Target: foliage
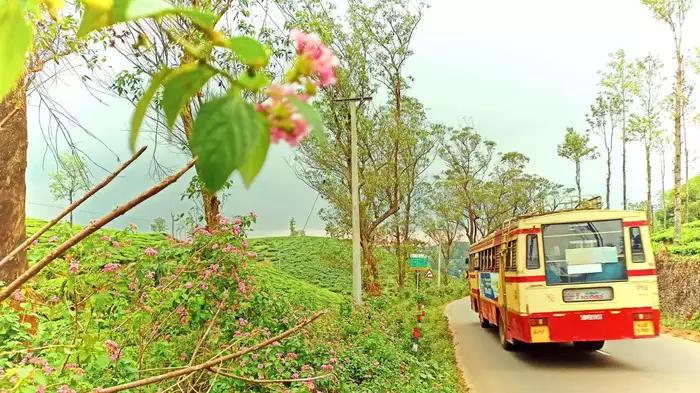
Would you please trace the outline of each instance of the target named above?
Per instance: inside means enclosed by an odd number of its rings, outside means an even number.
[[[165,219],[161,217],[156,217],[150,225],[151,231],[163,233],[167,231],[167,225]]]
[[[442,267],[445,273],[447,272],[452,258],[454,244],[460,237],[460,228],[461,216],[459,210],[455,209],[451,191],[447,184],[438,180],[430,191],[430,199],[427,203],[427,213],[423,218],[421,222],[421,228],[433,242],[437,243],[443,260]]]
[[[220,345],[240,348],[286,329],[310,310],[328,308],[331,314],[318,321],[312,328],[268,348],[226,365],[227,373],[255,378],[290,378],[335,373],[329,380],[316,380],[314,388],[330,393],[378,391],[455,393],[460,391],[450,338],[442,311],[444,303],[461,295],[463,287],[459,280],[450,280],[437,292],[434,282],[425,283],[421,299],[427,301],[421,348],[416,356],[410,353],[410,332],[415,323],[416,298],[406,293],[368,300],[361,309],[352,307],[350,297],[309,284],[306,273],[319,261],[302,252],[288,257],[283,267],[308,265],[308,271],[293,270],[293,276],[279,271],[272,262],[256,261],[272,251],[262,245],[289,241],[284,253],[311,239],[316,244],[298,247],[304,250],[320,249],[344,250],[342,264],[350,265],[350,243],[331,239],[305,238],[250,239],[249,249],[261,249],[260,257],[245,249],[245,231],[254,222],[254,216],[223,219],[230,232],[207,232],[201,228],[193,238],[181,242],[157,233],[139,234],[134,226],[121,231],[103,230],[73,249],[64,257],[69,260],[47,269],[22,295],[27,312],[39,318],[38,336],[27,335],[28,327],[17,323],[18,311],[4,305],[0,324],[0,369],[0,388],[16,384],[21,391],[37,391],[37,385],[63,386],[80,391],[125,382],[157,373],[160,368],[188,365],[198,342],[205,337],[195,362],[208,359],[220,351]],[[206,373],[178,382],[198,391],[269,391],[258,386]],[[46,253],[53,244],[73,232],[68,225],[60,224],[29,249],[32,262]],[[31,347],[62,345],[26,352],[14,352],[16,339],[25,339]],[[295,392],[308,392],[311,386],[299,383],[278,387]],[[166,381],[141,391],[161,391],[169,386]],[[43,226],[43,221],[28,219],[30,231]],[[242,223],[239,237],[233,234],[238,219]],[[225,241],[234,246],[235,252],[226,253]],[[328,283],[319,275],[319,285],[329,287]],[[78,317],[79,331],[74,330],[74,318]],[[73,301],[80,305],[76,316]],[[241,327],[241,317],[248,323]]]
[[[59,169],[49,174],[49,189],[55,200],[66,199],[72,203],[74,198],[78,192],[88,190],[90,186],[88,171],[87,165],[81,157],[67,154],[63,154],[59,156],[58,163]]]
[[[700,220],[700,175],[696,175],[683,184],[680,189],[682,200],[686,201],[688,214],[684,220],[692,224],[693,221]],[[674,226],[674,207],[673,200],[674,198],[673,189],[660,196],[665,199],[661,205],[666,207],[665,209],[659,208],[655,215],[656,225],[663,229],[661,224],[664,222],[664,216],[668,217],[667,226]]]
[[[322,131],[318,116],[303,102],[316,93],[315,85],[332,85],[336,58],[318,40],[295,32],[297,57],[285,80],[288,86],[273,85],[266,93],[269,98],[263,105],[257,107],[243,99],[244,92],[264,91],[270,84],[266,78],[257,78],[270,59],[264,45],[246,36],[228,37],[215,29],[216,16],[201,10],[174,6],[163,0],[153,3],[140,0],[128,0],[116,3],[90,0],[83,1],[84,10],[77,36],[82,38],[91,32],[122,23],[146,19],[172,19],[182,18],[197,31],[174,40],[191,59],[175,69],[166,65],[152,78],[149,86],[140,98],[133,116],[130,141],[132,150],[151,101],[163,85],[162,104],[170,123],[184,109],[182,105],[187,102],[214,76],[220,76],[227,86],[226,94],[201,103],[200,111],[202,115],[195,117],[190,140],[193,154],[199,158],[197,166],[199,174],[210,192],[218,191],[235,169],[240,171],[247,186],[256,176],[264,162],[271,135],[292,135],[300,140],[311,130],[319,135]],[[52,17],[56,19],[56,2],[31,0],[26,2],[11,1],[0,3],[1,25],[14,26],[31,38],[32,26],[25,21],[25,11],[38,16],[38,5],[43,4],[49,8]],[[214,47],[230,52],[247,70],[239,76],[217,68],[210,63]],[[4,97],[24,69],[24,63],[10,60],[0,82],[0,99]],[[30,40],[12,40],[2,54],[4,59],[21,59],[28,49]],[[161,34],[178,36],[166,25],[160,25]],[[146,38],[140,35],[134,47],[147,46]],[[190,42],[197,37],[201,37],[202,42]],[[292,119],[298,112],[302,115]],[[299,90],[303,85],[303,95]]]
[[[585,160],[597,159],[597,153],[595,147],[590,145],[590,139],[588,135],[582,134],[577,132],[571,127],[567,127],[567,131],[563,142],[557,146],[557,154],[561,157],[572,161],[575,165],[575,177],[579,200],[581,200],[581,191],[580,170],[581,162]]]

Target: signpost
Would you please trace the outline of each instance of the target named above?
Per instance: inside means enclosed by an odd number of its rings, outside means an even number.
[[[429,269],[428,269],[425,274],[425,278],[428,279],[432,279],[434,276],[431,270]]]
[[[409,261],[410,269],[415,271],[416,279],[416,290],[418,293],[419,285],[420,271],[428,270],[428,260],[427,255],[423,254],[409,254]]]

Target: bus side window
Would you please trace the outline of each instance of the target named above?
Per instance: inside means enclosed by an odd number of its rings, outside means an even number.
[[[538,242],[537,235],[533,234],[527,235],[527,239],[526,243],[527,249],[526,251],[527,259],[526,265],[527,269],[537,269],[540,267],[538,246]]]
[[[630,227],[631,250],[632,258],[632,262],[645,262],[645,257],[641,235],[640,227]]]
[[[511,270],[512,263],[511,258],[511,243],[509,242],[508,241],[507,246],[505,252],[506,255],[505,256],[506,261],[505,262],[505,270]]]
[[[517,240],[513,241],[512,240],[511,258],[513,270],[517,270]]]

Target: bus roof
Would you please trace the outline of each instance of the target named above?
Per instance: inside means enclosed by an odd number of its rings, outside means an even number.
[[[516,229],[525,229],[540,225],[563,223],[620,219],[624,221],[639,221],[641,225],[647,225],[645,212],[625,210],[576,209],[572,209],[545,213],[532,213],[519,216],[506,221],[501,228],[493,231],[469,248],[476,250],[480,249],[483,243],[492,242],[494,238],[500,237],[504,234]]]

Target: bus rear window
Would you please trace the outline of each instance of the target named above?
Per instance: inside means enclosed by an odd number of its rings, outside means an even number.
[[[542,230],[546,278],[547,285],[589,283],[619,281],[627,280],[627,273],[624,248],[624,234],[621,220],[598,221],[547,225],[542,225]]]

